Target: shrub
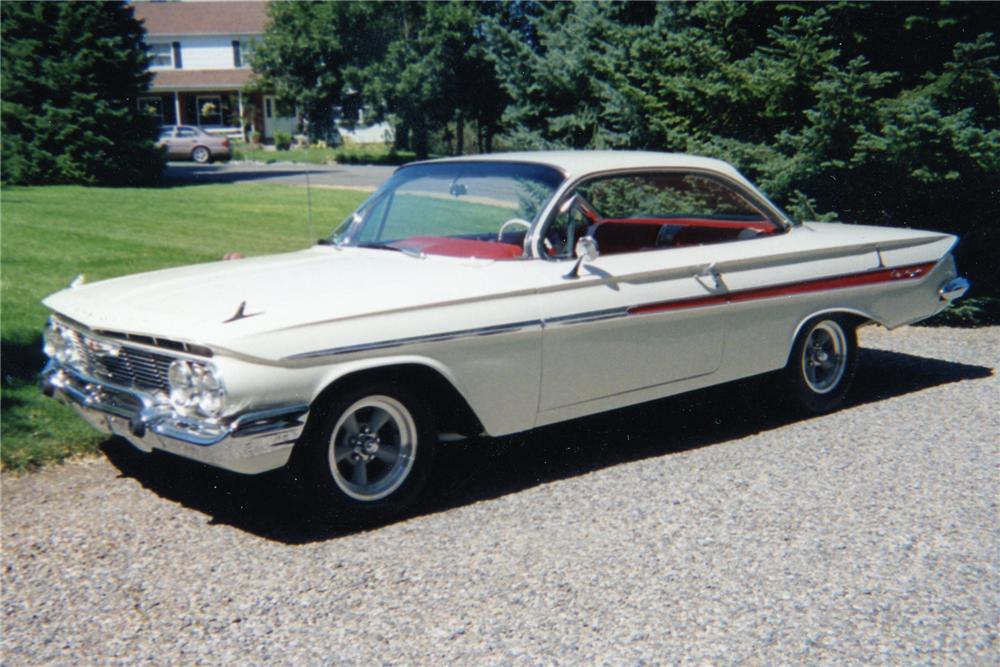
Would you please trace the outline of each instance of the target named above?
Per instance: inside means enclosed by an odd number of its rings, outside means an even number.
[[[292,141],[292,136],[288,133],[279,131],[275,133],[275,145],[278,150],[288,150]]]

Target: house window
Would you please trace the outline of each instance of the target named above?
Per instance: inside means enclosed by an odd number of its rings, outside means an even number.
[[[138,97],[138,106],[141,112],[157,118],[161,125],[164,123],[163,102],[162,98],[155,96]]]
[[[233,64],[235,68],[250,68],[249,60],[253,51],[253,42],[234,40],[231,42],[233,55]]]
[[[174,64],[174,69],[182,69],[181,48],[181,42],[172,42],[172,48]]]
[[[173,51],[171,43],[152,43],[147,46],[147,52],[151,57],[150,68],[168,68],[173,67]]]
[[[223,115],[222,98],[218,95],[198,95],[196,101],[196,106],[199,126],[219,126],[223,125]]]

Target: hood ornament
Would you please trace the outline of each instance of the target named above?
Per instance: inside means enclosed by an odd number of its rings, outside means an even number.
[[[263,314],[263,312],[249,313],[249,314],[245,312],[246,305],[246,301],[240,302],[240,304],[235,314],[231,317],[223,321],[222,323],[229,323]]]

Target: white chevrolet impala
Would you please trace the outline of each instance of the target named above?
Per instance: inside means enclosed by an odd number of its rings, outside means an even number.
[[[891,328],[930,317],[967,290],[950,254],[957,238],[933,231],[793,221],[726,162],[684,155],[631,152],[537,152],[437,160],[404,166],[331,234],[311,249],[285,254],[171,269],[70,287],[44,300],[53,313],[44,339],[49,362],[42,380],[45,392],[72,405],[93,425],[146,451],[158,449],[235,471],[255,474],[287,465],[333,514],[352,522],[384,518],[411,501],[427,477],[438,442],[474,434],[503,435],[773,371],[786,400],[813,414],[836,408],[848,390],[857,363],[856,327],[872,322]]]

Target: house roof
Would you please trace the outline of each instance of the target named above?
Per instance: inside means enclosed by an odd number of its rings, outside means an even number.
[[[137,2],[133,4],[135,17],[143,22],[148,35],[240,35],[263,34],[267,20],[267,1],[207,1],[205,2]]]
[[[225,70],[167,70],[155,71],[150,90],[154,92],[159,92],[179,90],[234,90],[243,89],[252,76],[252,71],[245,69],[229,69]]]

